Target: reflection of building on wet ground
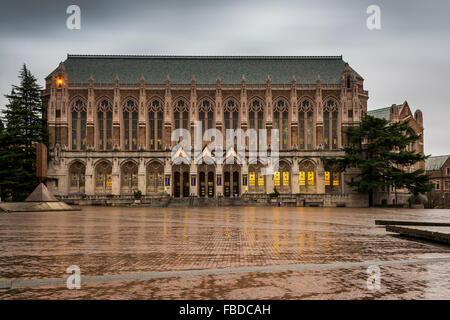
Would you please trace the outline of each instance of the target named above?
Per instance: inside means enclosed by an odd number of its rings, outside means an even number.
[[[358,172],[339,172],[334,168],[325,168],[320,158],[342,156],[341,147],[347,143],[346,135],[342,133],[347,127],[357,125],[367,109],[368,92],[363,87],[364,79],[338,56],[332,57],[193,57],[151,56],[70,56],[47,77],[43,98],[47,109],[51,156],[48,173],[50,191],[67,201],[90,203],[131,202],[135,189],[143,192],[143,202],[155,202],[164,197],[201,199],[209,199],[208,203],[235,198],[248,199],[265,203],[276,187],[284,202],[296,205],[367,206],[367,197],[355,193],[345,182],[355,178]],[[279,129],[279,170],[272,175],[262,175],[260,163],[192,165],[172,163],[170,149],[176,144],[170,141],[172,130],[182,128],[194,132],[194,120],[202,121],[203,131],[214,127],[224,133],[226,129],[269,129],[267,141],[271,141],[270,129]],[[236,157],[236,153],[225,146],[224,158]],[[246,146],[253,142],[246,139]]]
[[[448,222],[449,210],[425,210],[362,208],[244,207],[176,208],[84,206],[82,212],[48,213],[18,213],[0,214],[0,239],[8,239],[0,242],[0,299],[280,299],[450,299],[449,269],[450,255],[447,247],[391,235],[373,223],[375,219],[391,220],[393,216],[401,216],[404,221],[418,221]],[[67,290],[68,269],[72,264],[81,268],[81,290]],[[367,285],[371,273],[367,271],[370,266],[380,267],[381,283],[380,290],[370,290]]]

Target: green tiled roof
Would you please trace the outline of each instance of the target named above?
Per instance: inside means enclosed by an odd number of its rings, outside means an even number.
[[[371,110],[368,111],[367,114],[377,118],[388,120],[390,120],[390,107],[385,107],[387,108],[383,108]],[[402,109],[403,104],[397,106],[400,112],[401,107]]]
[[[328,84],[339,83],[346,63],[342,60],[342,56],[250,56],[103,56],[81,55],[69,55],[64,63],[70,82],[88,82],[91,73],[95,82],[106,83],[113,83],[117,73],[121,83],[138,83],[143,74],[147,83],[164,83],[168,74],[172,83],[179,84],[190,83],[193,75],[199,84],[214,83],[219,75],[223,83],[232,84],[241,83],[243,74],[249,84],[265,83],[269,74],[273,83],[290,83],[293,74],[296,78],[297,83],[312,84],[316,82],[318,74],[320,75],[321,81]],[[362,79],[360,75],[353,71],[358,78]]]
[[[442,156],[437,156],[429,157],[429,158],[425,160],[425,170],[427,171],[440,170],[444,164],[448,159],[450,156],[450,155],[446,155]]]

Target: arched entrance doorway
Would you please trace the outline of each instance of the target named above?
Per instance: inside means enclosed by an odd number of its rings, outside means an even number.
[[[70,180],[69,193],[84,193],[85,191],[85,166],[82,162],[78,161],[75,161],[70,167],[69,172]]]
[[[290,166],[287,162],[283,161],[279,161],[279,168],[277,172],[275,172],[274,177],[274,186],[280,193],[284,193],[286,194],[291,193],[290,182],[291,170]]]
[[[190,184],[189,177],[190,169],[188,165],[176,165],[172,167],[173,177],[173,194],[174,198],[189,197],[190,193]]]
[[[121,167],[121,194],[132,194],[134,190],[137,190],[138,186],[138,168],[137,164],[132,161],[126,161]]]
[[[262,172],[262,165],[258,163],[259,164],[253,164],[249,165],[248,170],[249,175],[248,182],[249,191],[248,192],[252,194],[264,194],[265,192],[265,177]]]
[[[164,192],[164,168],[162,164],[157,161],[152,161],[147,167],[147,194],[159,194]]]
[[[111,193],[112,187],[112,167],[110,163],[106,161],[101,161],[96,165],[95,170],[95,192],[98,194],[106,194]]]
[[[240,192],[240,169],[238,165],[225,165],[223,169],[224,179],[224,196],[227,197],[234,197],[235,195],[239,196]]]
[[[199,165],[197,170],[199,178],[198,189],[199,187],[198,192],[199,197],[209,197],[211,198],[215,196],[215,167],[212,165],[208,165],[202,164],[204,165]]]
[[[316,167],[314,163],[312,161],[308,160],[303,160],[299,165],[299,192],[302,193],[312,193],[312,194],[316,193]]]

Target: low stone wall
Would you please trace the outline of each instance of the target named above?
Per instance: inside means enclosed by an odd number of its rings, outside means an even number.
[[[280,194],[278,198],[273,198],[269,195],[265,194],[245,194],[238,198],[227,198],[223,197],[211,198],[190,197],[186,198],[171,198],[167,195],[161,196],[143,196],[137,204],[133,196],[121,196],[105,195],[87,196],[81,195],[57,196],[60,200],[72,205],[91,205],[114,206],[129,206],[133,205],[163,207],[183,207],[190,206],[194,207],[213,206],[286,206],[313,207],[368,207],[368,198],[366,195],[354,194],[348,194],[344,195],[336,194]]]

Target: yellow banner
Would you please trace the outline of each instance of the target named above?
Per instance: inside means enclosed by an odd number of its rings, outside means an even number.
[[[255,173],[249,173],[249,186],[255,186]]]
[[[112,187],[112,176],[111,174],[107,174],[106,185],[106,187]]]
[[[314,172],[308,172],[308,185],[313,186],[314,184]]]
[[[330,173],[329,171],[325,171],[325,186],[330,186]]]
[[[299,174],[299,185],[301,186],[305,186],[306,184],[305,177],[305,173],[304,171],[300,171]]]
[[[283,186],[289,186],[289,172],[283,172]]]
[[[262,173],[259,173],[258,176],[258,186],[264,186],[264,177]]]
[[[335,172],[334,174],[333,172],[333,186],[339,186],[339,172]]]
[[[275,172],[274,177],[274,185],[276,186],[280,186],[280,172]]]

